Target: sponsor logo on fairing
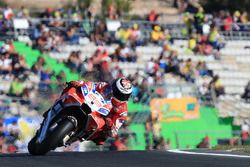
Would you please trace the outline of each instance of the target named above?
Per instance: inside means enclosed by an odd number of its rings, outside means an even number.
[[[106,116],[107,115],[109,114],[109,110],[104,108],[101,108],[97,111],[100,113]]]
[[[88,90],[87,86],[85,85],[84,84],[81,88],[82,92],[84,95],[85,97],[87,95],[89,91]]]

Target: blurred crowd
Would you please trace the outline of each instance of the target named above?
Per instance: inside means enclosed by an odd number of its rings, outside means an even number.
[[[22,147],[20,145],[20,140],[19,142],[21,135],[20,130],[18,126],[16,121],[14,121],[7,125],[6,126],[1,118],[0,123],[0,153],[14,153],[18,151],[18,147]]]
[[[63,77],[63,72],[56,75],[50,70],[46,64],[44,57],[40,56],[31,67],[26,64],[25,56],[21,55],[16,51],[12,41],[9,40],[0,47],[0,73],[1,81],[10,83],[9,87],[6,85],[1,87],[0,92],[12,97],[21,98],[23,104],[31,105],[33,97],[36,96],[34,90],[41,91],[47,91],[51,89],[51,84],[53,84],[51,78],[55,77],[59,80],[55,83],[60,85],[65,82],[65,77]]]
[[[77,8],[63,8],[57,9],[49,8],[38,14],[33,14],[27,9],[23,7],[15,13],[9,6],[2,9],[3,12],[1,17],[3,22],[0,29],[13,29],[12,18],[24,18],[28,20],[31,28],[29,35],[29,41],[34,48],[37,48],[42,51],[59,51],[59,46],[64,43],[71,44],[80,44],[82,38],[87,38],[92,41],[97,45],[109,45],[115,43],[123,45],[129,44],[132,48],[138,46],[153,44],[162,46],[167,43],[173,44],[174,39],[171,35],[171,30],[167,28],[164,24],[158,22],[159,13],[154,10],[150,11],[148,15],[140,21],[133,24],[126,24],[129,22],[121,22],[121,25],[117,31],[109,31],[106,22],[100,19],[97,19],[95,12],[91,7],[84,10],[81,10]],[[183,37],[189,38],[186,48],[189,51],[199,54],[209,55],[219,50],[225,46],[225,43],[222,36],[220,35],[220,31],[245,31],[248,27],[243,24],[248,22],[248,16],[246,11],[236,11],[232,14],[228,11],[222,11],[212,14],[206,14],[203,8],[199,3],[195,3],[192,1],[176,1],[175,6],[179,9],[182,16],[184,26],[181,30]],[[111,5],[107,10],[108,15],[106,16],[111,20],[116,20],[120,18],[116,16],[118,12],[113,8],[115,7]]]
[[[213,51],[218,51],[225,46],[225,41],[219,32],[242,31],[249,31],[249,27],[246,25],[249,21],[248,18],[248,14],[246,10],[242,11],[236,10],[233,13],[228,10],[221,10],[217,12],[206,14],[203,7],[198,1],[194,0],[190,1],[182,0],[176,0],[174,5],[183,16],[183,22],[185,26],[182,31],[182,34],[188,37],[188,50],[196,54],[202,54],[206,55],[215,54],[219,54]]]

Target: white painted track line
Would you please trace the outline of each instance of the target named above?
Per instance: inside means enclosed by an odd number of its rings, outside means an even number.
[[[197,155],[204,155],[213,156],[228,157],[244,158],[250,158],[250,156],[246,155],[229,154],[217,153],[206,153],[198,152],[184,151],[176,149],[177,150],[168,150],[168,152],[182,154]]]

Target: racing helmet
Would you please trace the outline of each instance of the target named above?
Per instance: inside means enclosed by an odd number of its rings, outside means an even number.
[[[128,101],[129,98],[132,92],[132,84],[129,80],[124,77],[123,77],[116,79],[112,84],[113,97],[118,100],[121,101]]]

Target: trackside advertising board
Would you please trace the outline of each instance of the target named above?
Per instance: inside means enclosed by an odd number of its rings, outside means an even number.
[[[188,120],[198,119],[200,116],[199,109],[199,105],[197,99],[193,97],[184,97],[182,98],[173,98],[171,99],[167,98],[161,99],[156,98],[151,100],[150,105],[151,110],[152,114],[152,118],[159,118],[161,122],[176,122]]]

